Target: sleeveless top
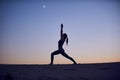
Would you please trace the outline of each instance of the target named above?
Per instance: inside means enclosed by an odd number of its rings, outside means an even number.
[[[64,49],[62,47],[64,43],[64,42],[61,38],[58,42],[58,48],[59,50]]]

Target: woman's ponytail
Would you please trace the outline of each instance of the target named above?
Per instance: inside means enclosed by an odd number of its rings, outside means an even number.
[[[66,33],[63,34],[63,35],[67,45],[68,45],[68,37]]]
[[[68,36],[66,39],[66,43],[68,46]]]

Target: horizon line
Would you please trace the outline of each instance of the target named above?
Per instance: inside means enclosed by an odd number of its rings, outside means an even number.
[[[94,63],[78,63],[75,65],[86,64],[111,64],[116,63],[120,63],[120,62],[97,62],[99,63],[96,62]],[[26,64],[28,63],[24,64],[18,64],[20,63],[16,64],[12,64],[8,63],[10,64],[0,64],[1,65],[50,65],[48,64],[28,64],[30,63]],[[73,65],[75,64],[69,63],[64,64],[66,63],[62,64],[52,64],[55,65]]]

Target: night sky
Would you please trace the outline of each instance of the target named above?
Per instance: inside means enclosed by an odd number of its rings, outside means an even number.
[[[85,0],[69,0],[71,1],[65,0],[42,0],[38,1],[30,0],[31,1],[25,0],[19,1],[12,0],[8,1],[6,0],[0,2],[0,64],[49,64],[50,62],[50,56],[52,52],[58,49],[58,41],[60,38],[60,28],[61,22],[64,26],[64,32],[68,34],[69,41],[68,43],[68,47],[65,43],[64,46],[65,52],[70,56],[74,58],[77,62],[78,63],[83,63],[116,62],[120,62],[120,1],[115,0],[100,0],[102,1],[95,0],[87,1],[89,0],[83,1]],[[61,55],[56,55],[55,58],[55,62],[56,64],[60,64],[67,63],[65,64],[73,63]]]

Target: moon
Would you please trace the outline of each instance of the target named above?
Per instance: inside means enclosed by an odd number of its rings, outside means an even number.
[[[46,5],[42,5],[43,8],[46,8]]]

